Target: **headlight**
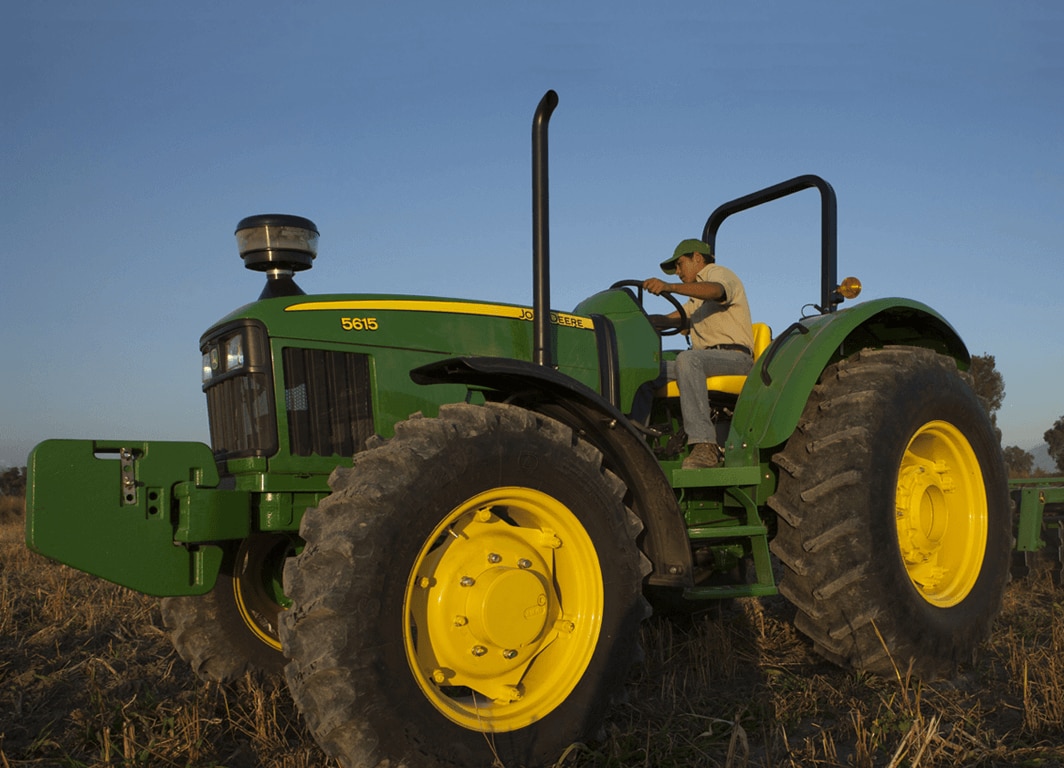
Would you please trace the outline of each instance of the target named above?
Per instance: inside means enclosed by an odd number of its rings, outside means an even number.
[[[202,381],[204,385],[210,382],[216,374],[220,372],[220,355],[217,347],[212,347],[202,355]]]
[[[225,371],[230,372],[243,367],[245,361],[243,335],[241,334],[230,339],[226,345],[226,358]]]
[[[237,372],[245,366],[245,348],[244,337],[241,332],[230,338],[210,346],[202,355],[202,381],[204,385],[209,384],[216,376]],[[223,349],[224,351],[224,368],[223,365]]]
[[[231,377],[267,372],[270,366],[270,356],[265,328],[259,321],[241,320],[219,327],[201,339],[202,369],[202,385],[205,390]]]

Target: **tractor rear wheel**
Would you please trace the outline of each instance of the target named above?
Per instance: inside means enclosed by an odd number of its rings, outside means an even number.
[[[623,505],[624,483],[602,467],[602,455],[559,422],[510,405],[458,405],[442,407],[438,418],[414,418],[396,425],[395,437],[356,455],[353,468],[335,470],[330,482],[334,492],[302,519],[305,550],[285,568],[285,585],[294,607],[284,615],[280,635],[291,661],[286,672],[292,695],[321,747],[344,765],[466,766],[494,764],[531,766],[551,762],[571,743],[592,735],[612,695],[623,685],[628,665],[638,658],[638,626],[649,610],[640,588],[649,564],[634,544],[642,523]]]
[[[778,516],[778,532],[770,547],[786,568],[779,589],[797,607],[796,625],[828,660],[879,673],[905,672],[910,662],[917,673],[929,677],[949,672],[958,662],[970,661],[999,611],[1008,577],[1012,534],[1006,474],[997,437],[976,396],[958,372],[954,360],[922,348],[892,347],[863,351],[827,369],[809,399],[796,431],[774,461],[780,471],[778,490],[768,501]]]
[[[287,604],[279,585],[284,560],[294,554],[293,542],[286,536],[259,534],[243,540],[227,560],[212,591],[202,596],[165,598],[161,602],[161,614],[175,649],[200,678],[215,681],[230,681],[250,670],[280,679],[286,662],[277,633],[278,616]]]

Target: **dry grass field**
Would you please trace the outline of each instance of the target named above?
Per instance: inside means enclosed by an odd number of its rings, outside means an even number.
[[[923,684],[900,673],[892,679],[857,674],[820,662],[789,625],[787,606],[779,599],[731,601],[706,614],[678,620],[652,619],[644,628],[645,664],[631,673],[626,701],[613,707],[599,742],[570,747],[555,768],[674,768],[694,766],[1064,766],[1064,593],[1042,577],[1011,585],[994,636],[975,663],[950,680]],[[197,680],[172,650],[162,629],[156,601],[48,561],[24,548],[21,509],[9,499],[0,503],[0,602],[0,766],[138,766],[310,768],[336,766],[315,747],[284,689],[249,677],[227,687]]]

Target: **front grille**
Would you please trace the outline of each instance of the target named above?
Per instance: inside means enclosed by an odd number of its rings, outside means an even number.
[[[365,442],[375,432],[370,391],[369,357],[363,354],[289,347],[282,350],[285,381],[285,401],[291,454],[300,456],[319,455],[325,456],[334,455],[350,456],[364,448]]]
[[[277,433],[275,421],[275,412],[270,375],[266,373],[249,373],[224,379],[206,389],[212,449],[217,459],[273,455],[277,449]]]

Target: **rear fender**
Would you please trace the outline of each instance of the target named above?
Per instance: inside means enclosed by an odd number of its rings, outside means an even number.
[[[926,347],[955,358],[960,369],[965,370],[970,366],[970,355],[959,335],[942,316],[924,304],[906,299],[886,298],[862,303],[837,312],[803,319],[783,331],[755,364],[739,396],[726,446],[730,465],[756,465],[760,459],[759,450],[771,450],[785,442],[794,430],[814,386],[827,366],[864,348],[903,345]]]
[[[210,447],[194,442],[136,441],[48,440],[38,445],[30,455],[27,482],[26,542],[30,549],[72,567],[147,594],[165,596],[201,594],[212,590],[222,561],[223,549],[214,542],[248,536],[250,499],[247,491],[217,490],[220,480]]]

